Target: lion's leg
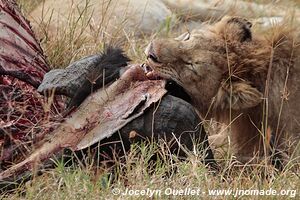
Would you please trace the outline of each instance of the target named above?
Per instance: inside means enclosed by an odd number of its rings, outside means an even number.
[[[208,140],[213,149],[215,149],[223,146],[227,144],[228,144],[228,138],[230,134],[228,128],[228,126],[224,124],[217,124],[216,127],[212,128],[209,133],[210,133],[210,137],[209,135]]]
[[[244,163],[255,162],[260,161],[266,158],[270,158],[272,165],[279,170],[282,170],[287,163],[288,157],[284,150],[285,145],[281,142],[282,138],[275,137],[272,133],[270,128],[264,133],[259,129],[258,125],[260,121],[257,120],[257,124],[255,121],[249,119],[249,116],[243,115],[238,119],[231,125],[230,146],[234,154],[238,160]]]
[[[256,160],[256,157],[261,157],[266,154],[266,150],[264,148],[262,141],[262,136],[259,129],[255,124],[259,124],[254,122],[253,122],[248,115],[244,114],[242,114],[235,118],[235,120],[231,122],[230,127],[230,139],[229,143],[230,149],[232,152],[234,156],[236,156],[237,160],[238,160],[244,163],[252,162]]]

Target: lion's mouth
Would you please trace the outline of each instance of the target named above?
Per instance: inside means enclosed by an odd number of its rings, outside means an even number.
[[[143,69],[147,77],[152,80],[155,79],[153,80],[161,79],[165,79],[167,78],[163,76],[152,67],[148,61],[147,64],[145,63],[140,66],[143,68]]]
[[[191,98],[182,86],[182,85],[179,80],[175,80],[175,76],[172,76],[168,70],[165,70],[165,67],[166,63],[161,62],[156,53],[153,47],[153,43],[150,43],[147,47],[145,51],[146,57],[147,55],[147,60],[146,64],[142,64],[142,68],[143,68],[145,73],[148,78],[153,80],[153,79],[157,80],[158,79],[163,79],[167,80],[166,88],[169,94],[173,96],[175,96],[184,100],[188,102],[191,102]]]
[[[188,94],[183,87],[174,80],[173,80],[169,77],[164,75],[164,74],[158,72],[149,65],[144,63],[141,66],[143,69],[147,77],[152,80],[156,80],[163,79],[167,80],[166,89],[168,92],[168,94],[182,99],[190,103],[191,103],[191,98]]]

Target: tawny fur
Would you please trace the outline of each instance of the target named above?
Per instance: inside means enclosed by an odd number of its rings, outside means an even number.
[[[172,79],[184,87],[192,98],[194,105],[205,119],[213,118],[222,123],[230,124],[230,132],[231,148],[238,159],[245,162],[250,160],[255,155],[261,155],[265,154],[264,142],[266,130],[271,130],[271,134],[275,137],[275,145],[277,149],[286,150],[285,141],[286,135],[298,138],[300,134],[300,57],[299,35],[297,30],[286,27],[289,25],[274,27],[265,34],[256,34],[251,32],[251,23],[244,19],[237,17],[230,17],[226,16],[220,21],[213,25],[206,25],[201,29],[193,31],[182,39],[157,39],[150,44],[147,51],[148,57],[148,64],[163,77]]]

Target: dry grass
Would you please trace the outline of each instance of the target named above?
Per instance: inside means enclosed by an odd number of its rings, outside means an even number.
[[[93,24],[91,16],[94,11],[89,4],[89,0],[87,0],[86,5],[79,9],[76,8],[73,13],[67,16],[68,25],[64,27],[62,26],[58,29],[53,30],[49,21],[43,20],[39,23],[38,27],[34,26],[35,32],[40,40],[45,53],[47,56],[49,64],[53,68],[62,68],[67,66],[72,62],[87,55],[95,54],[103,49],[104,45],[111,44],[121,46],[126,52],[129,57],[135,62],[141,62],[144,58],[144,53],[145,46],[149,40],[149,38],[137,39],[130,33],[123,38],[117,38],[122,30],[110,33],[107,33],[107,30],[101,27],[92,27]],[[25,15],[30,13],[35,8],[39,5],[43,5],[43,0],[19,0],[19,3]],[[45,9],[43,12],[52,12]]]
[[[271,188],[278,191],[283,190],[298,190],[296,200],[300,191],[299,166],[291,162],[283,172],[278,172],[271,166],[264,162],[255,166],[246,165],[240,166],[235,163],[228,154],[226,150],[222,149],[216,153],[223,170],[220,174],[216,175],[210,174],[200,161],[202,156],[190,155],[186,161],[180,161],[176,157],[163,153],[160,159],[155,164],[150,161],[152,156],[161,148],[156,144],[151,145],[136,145],[132,146],[132,150],[126,157],[126,163],[118,162],[113,169],[101,166],[96,169],[89,163],[84,167],[80,165],[71,165],[71,167],[67,167],[60,161],[55,161],[57,165],[55,169],[47,171],[43,176],[37,177],[23,187],[19,189],[19,193],[12,194],[2,197],[8,199],[177,199],[199,199],[199,197],[205,199],[237,199],[231,195],[227,196],[223,195],[218,196],[208,195],[209,189],[247,189],[268,190]],[[55,36],[48,35],[48,30],[47,23],[41,24],[36,32],[41,39],[41,43],[49,62],[52,67],[65,67],[71,62],[86,55],[94,54],[101,50],[107,41],[103,38],[96,34],[94,38],[86,37],[83,33],[88,26],[89,16],[85,16],[80,19],[75,19],[70,16],[70,26],[65,27],[57,32]],[[143,51],[150,38],[137,39],[129,36],[126,40],[122,42],[122,46],[134,62],[141,62],[144,58]],[[126,188],[141,190],[143,189],[162,190],[162,196],[155,196],[152,198],[145,196],[129,196],[113,195],[113,189],[125,192]],[[168,188],[178,189],[193,188],[198,188],[202,191],[200,196],[172,196],[163,195],[163,191]],[[42,0],[19,0],[23,10],[26,14],[35,8]],[[285,199],[293,197],[293,195],[287,196],[240,196],[239,194],[238,198],[255,199]],[[20,192],[25,190],[25,194]],[[173,162],[169,159],[172,158]]]
[[[268,190],[271,188],[277,191],[293,189],[297,189],[300,185],[299,178],[288,170],[282,173],[276,173],[272,167],[264,165],[251,166],[235,166],[228,160],[219,160],[223,165],[224,171],[216,176],[208,172],[201,162],[201,156],[191,156],[185,161],[179,161],[176,157],[165,154],[161,154],[160,159],[156,160],[155,163],[151,162],[151,156],[162,150],[160,146],[156,144],[148,145],[141,144],[139,145],[133,145],[131,151],[127,156],[126,163],[119,163],[112,169],[100,167],[96,169],[91,165],[88,164],[84,167],[80,167],[76,164],[66,168],[63,163],[59,161],[55,161],[57,165],[56,169],[48,171],[42,176],[36,178],[18,191],[26,190],[23,196],[19,194],[10,195],[5,198],[14,199],[22,198],[27,199],[152,199],[146,196],[113,195],[113,192],[120,191],[125,193],[126,189],[138,190],[149,189],[162,191],[160,195],[153,196],[153,199],[168,199],[172,198],[187,199],[199,199],[199,197],[205,199],[236,199],[231,195],[226,196],[224,195],[217,196],[209,194],[209,190],[224,189],[247,189]],[[200,189],[201,192],[199,196],[183,196],[167,195],[163,193],[169,188],[176,189],[192,188]],[[295,193],[290,193],[290,195],[284,196],[244,196],[243,199],[284,199],[294,197]]]

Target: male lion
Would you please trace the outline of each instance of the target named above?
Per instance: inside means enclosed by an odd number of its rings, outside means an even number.
[[[151,74],[156,73],[163,78],[172,79],[184,88],[191,97],[193,105],[197,108],[204,119],[213,118],[220,122],[230,125],[230,136],[232,152],[241,162],[247,162],[255,155],[261,156],[270,151],[270,145],[274,147],[278,159],[282,154],[278,150],[285,150],[285,133],[298,137],[300,132],[300,47],[297,43],[297,32],[281,27],[274,27],[266,36],[252,34],[250,22],[243,18],[226,16],[214,25],[203,25],[203,28],[186,33],[175,39],[159,39],[152,41],[146,49],[147,64],[154,70]],[[280,162],[275,162],[276,167],[282,167]]]

